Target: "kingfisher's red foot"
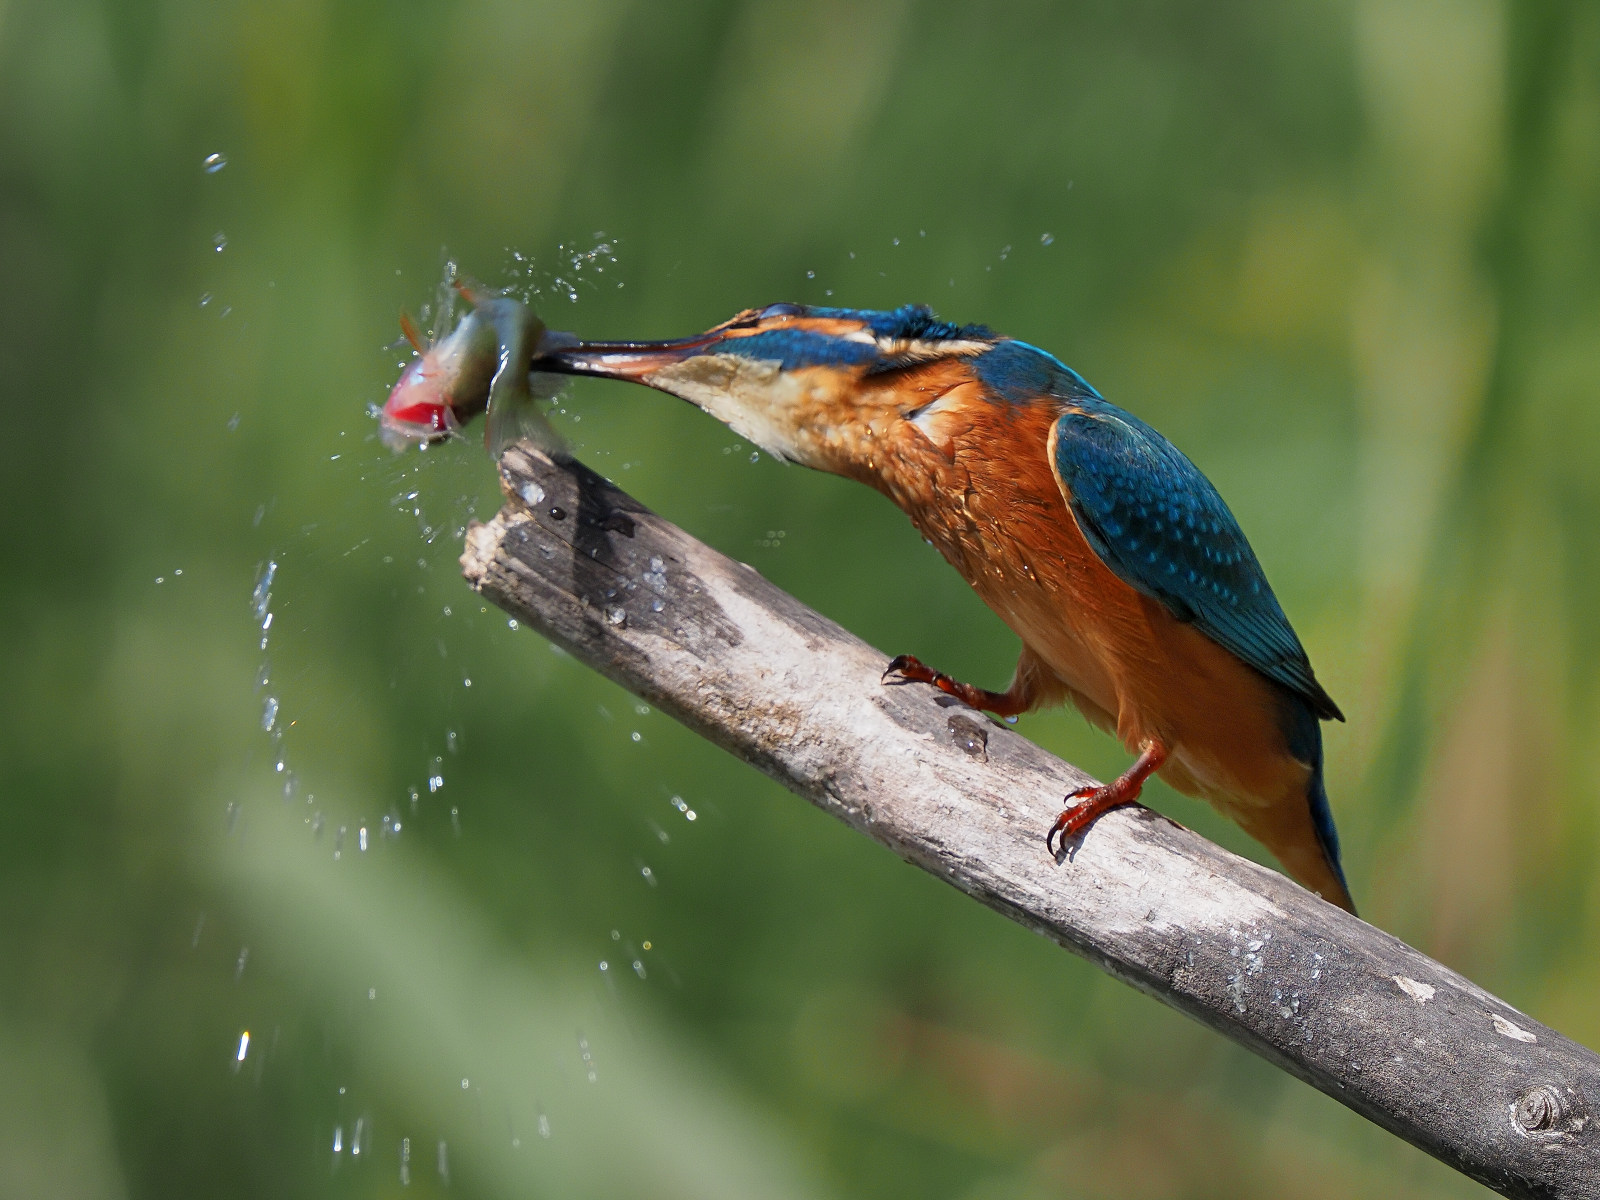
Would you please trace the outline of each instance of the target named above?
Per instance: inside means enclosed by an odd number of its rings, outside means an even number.
[[[897,674],[907,681],[937,684],[938,680],[947,678],[929,668],[913,655],[903,654],[894,657],[887,665],[879,682],[887,682],[890,676]]]
[[[1109,785],[1091,785],[1077,789],[1065,798],[1068,807],[1060,814],[1046,835],[1047,849],[1058,864],[1064,862],[1067,854],[1067,843],[1085,830],[1108,811],[1135,802],[1141,793],[1144,781],[1163,765],[1169,753],[1161,743],[1148,744],[1133,765]]]
[[[1058,817],[1046,836],[1047,848],[1058,864],[1064,862],[1067,854],[1067,843],[1085,830],[1106,812],[1135,801],[1141,789],[1138,784],[1126,789],[1119,788],[1122,778],[1111,784],[1081,788],[1069,794],[1064,800],[1068,806]]]
[[[1001,717],[1011,717],[1026,711],[1031,703],[1024,694],[997,693],[958,681],[943,673],[933,670],[911,655],[898,655],[887,665],[880,682],[888,682],[892,675],[898,675],[903,681],[928,683],[975,709],[990,711]]]

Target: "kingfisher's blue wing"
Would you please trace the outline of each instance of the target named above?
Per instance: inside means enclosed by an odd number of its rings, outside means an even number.
[[[1119,578],[1160,602],[1180,620],[1187,621],[1248,664],[1303,698],[1319,717],[1343,719],[1337,707],[1315,679],[1307,655],[1277,601],[1242,530],[1214,486],[1178,449],[1140,419],[1098,400],[1090,410],[1067,411],[1057,420],[1052,465],[1072,512],[1092,549]]]

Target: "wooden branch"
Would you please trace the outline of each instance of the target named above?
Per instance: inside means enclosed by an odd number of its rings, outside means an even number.
[[[1323,902],[1273,871],[1240,858],[1140,806],[1099,819],[1061,867],[1046,852],[1042,836],[1067,792],[1089,781],[1084,774],[927,685],[880,683],[887,657],[735,562],[690,537],[578,463],[556,464],[524,442],[508,450],[499,466],[509,502],[490,524],[471,526],[461,564],[472,587],[615,681],[907,860],[1236,1041],[1443,1161],[1510,1197],[1600,1197],[1600,1058],[1389,935]]]

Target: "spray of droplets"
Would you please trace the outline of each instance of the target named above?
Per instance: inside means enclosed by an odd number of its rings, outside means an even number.
[[[280,700],[273,693],[269,649],[275,614],[272,607],[272,587],[280,568],[276,559],[268,559],[258,572],[250,601],[253,620],[259,631],[259,649],[262,655],[256,679],[256,689],[261,698],[261,728],[270,738],[274,773],[284,777],[285,797],[291,796],[293,787],[292,773],[288,772],[283,753],[283,727],[280,720]]]
[[[443,797],[450,757],[458,752],[463,737],[456,718],[446,715],[449,726],[416,763],[416,772],[377,820],[341,818],[299,788],[292,766],[298,700],[277,678],[287,644],[279,641],[287,611],[291,636],[305,622],[292,587],[326,554],[378,558],[401,594],[428,595],[431,573],[441,553],[451,553],[477,514],[477,497],[438,485],[442,471],[459,457],[418,452],[370,461],[349,453],[353,439],[323,449],[341,452],[322,455],[333,470],[355,470],[362,485],[376,486],[373,502],[414,530],[419,541],[409,553],[368,547],[383,536],[370,529],[351,531],[348,542],[328,543],[332,521],[301,526],[299,536],[278,532],[276,548],[259,562],[249,594],[250,635],[260,654],[255,680],[255,721],[269,749],[267,771],[281,788],[286,803],[294,799],[321,853],[340,861],[381,852],[383,844],[416,827],[431,804],[456,837],[462,836],[462,811],[453,794]],[[375,1138],[372,1116],[341,1105],[325,1129],[335,1166],[373,1160],[394,1170],[397,1152],[401,1186],[426,1173],[427,1157],[435,1157],[437,1176],[448,1186],[451,1170],[448,1148],[440,1139],[429,1156],[427,1140],[388,1134]],[[577,301],[581,289],[598,287],[615,279],[606,273],[617,263],[614,241],[599,233],[587,247],[562,246],[539,265],[524,255],[512,254],[509,293]],[[449,630],[474,621],[483,608],[452,596],[431,606],[438,635],[431,640],[450,675],[450,703],[473,683],[465,670],[455,665],[458,653]],[[419,325],[432,339],[448,334],[461,314],[460,275],[454,261],[446,261],[438,290],[419,315]],[[654,614],[663,611],[670,582],[668,565],[658,558],[624,589]],[[229,1045],[235,1071],[247,1061],[260,1063],[260,1048],[246,1029]],[[592,1082],[598,1075],[587,1039],[579,1042],[584,1073]],[[643,980],[643,958],[629,945],[625,962]],[[257,508],[252,524],[259,529],[276,504],[276,497]],[[235,978],[243,977],[249,949],[243,948],[234,964]],[[213,254],[227,251],[228,238],[219,232],[210,244]],[[550,1120],[541,1109],[538,1116],[539,1136],[550,1138]],[[237,801],[228,805],[230,831],[245,806]],[[639,866],[646,884],[656,883],[650,866]]]
[[[595,231],[589,248],[580,248],[563,243],[558,245],[552,259],[554,266],[547,266],[515,249],[508,249],[506,269],[509,292],[530,304],[535,296],[563,296],[572,303],[578,302],[581,289],[599,287],[609,281],[602,278],[618,261],[615,251],[617,239],[608,237],[603,231]],[[623,287],[622,281],[614,280],[616,288]]]

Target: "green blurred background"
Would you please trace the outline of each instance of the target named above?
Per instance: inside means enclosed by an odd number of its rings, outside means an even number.
[[[1600,8],[1576,3],[1291,0],[976,5],[910,0],[621,3],[0,0],[0,369],[6,382],[0,603],[0,1193],[7,1197],[348,1196],[955,1197],[1466,1196],[1481,1190],[1260,1061],[892,858],[480,605],[457,577],[460,527],[497,505],[492,470],[473,440],[395,458],[376,444],[368,411],[397,376],[396,314],[430,300],[447,254],[482,281],[528,290],[551,324],[594,337],[672,337],[776,299],[883,307],[916,300],[1046,346],[1187,449],[1229,497],[1349,725],[1329,727],[1330,789],[1363,913],[1575,1038],[1600,1046],[1597,776],[1600,742]],[[874,642],[994,687],[1008,679],[1017,642],[884,501],[860,487],[757,457],[724,428],[664,395],[582,380],[557,419],[584,457],[654,507]],[[1126,756],[1071,714],[1026,717],[1025,733],[1104,777]],[[1157,787],[1152,802],[1243,854],[1260,852],[1202,806]]]

